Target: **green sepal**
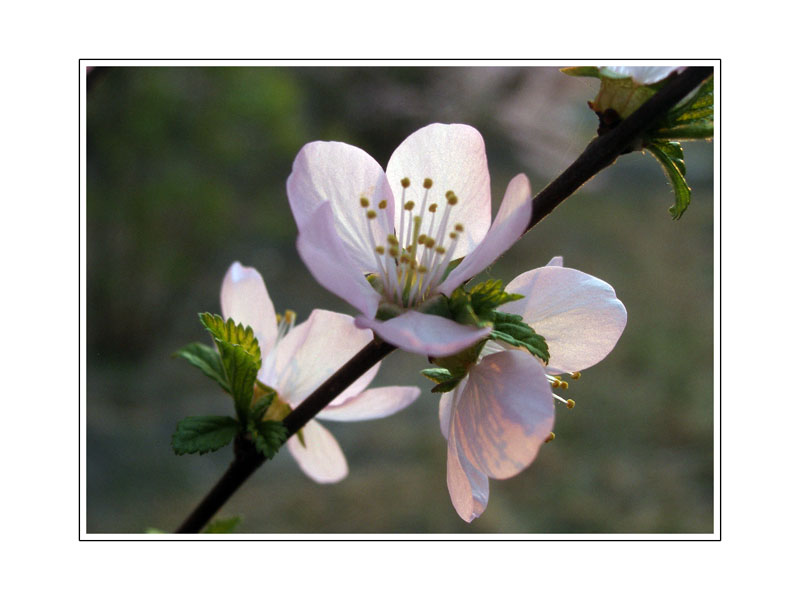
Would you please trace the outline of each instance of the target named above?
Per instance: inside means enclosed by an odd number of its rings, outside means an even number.
[[[211,522],[202,532],[208,534],[223,534],[234,533],[237,526],[241,523],[242,519],[240,516],[234,516],[229,518],[217,519]]]
[[[172,437],[172,447],[175,453],[179,455],[190,453],[197,453],[202,454],[220,449],[232,441],[240,429],[239,421],[227,416],[196,416],[194,417],[186,417],[177,424],[176,430]]]
[[[204,326],[211,334],[214,338],[216,342],[224,342],[233,345],[241,346],[245,351],[253,357],[259,369],[261,365],[261,354],[258,342],[251,327],[238,324],[232,319],[224,320],[221,316],[208,313],[201,313],[199,317]]]
[[[301,428],[296,434],[298,441],[304,449],[305,447],[306,449],[306,445],[304,437],[303,429]]]
[[[456,367],[457,374],[455,374],[448,369],[443,367],[430,368],[422,370],[421,374],[431,380],[438,384],[431,389],[431,393],[442,393],[450,391],[456,387],[466,374],[467,370],[458,364]]]
[[[255,421],[260,421],[274,400],[277,396],[277,392],[273,389],[257,380],[256,381],[256,388],[251,408],[249,412],[250,420]]]
[[[248,430],[257,449],[268,459],[273,458],[288,437],[288,432],[285,426],[281,421],[268,421],[250,422],[248,425]]]
[[[455,268],[463,261],[464,257],[460,257],[450,261],[443,274],[441,278],[440,277],[440,282],[444,281]]]
[[[569,67],[561,68],[560,71],[565,74],[572,76],[583,77],[592,77],[599,78],[601,77],[599,68],[595,66],[580,66],[576,67]]]
[[[199,343],[190,343],[177,351],[171,356],[183,358],[219,384],[229,394],[230,390],[220,356],[214,348],[205,344]]]
[[[674,220],[679,219],[689,206],[691,199],[691,190],[686,181],[685,176],[686,169],[681,146],[678,142],[659,142],[653,141],[646,144],[646,149],[652,153],[661,165],[672,185],[675,197],[675,204],[668,209]]]
[[[449,369],[438,367],[434,368],[423,369],[420,373],[427,378],[437,383],[441,383],[449,380],[453,378],[453,376]]]
[[[476,314],[484,320],[492,320],[493,316],[492,313],[497,307],[509,302],[516,301],[525,297],[520,294],[513,294],[505,291],[503,282],[498,279],[494,279],[479,283],[472,287],[469,293],[471,300],[472,307]]]
[[[538,334],[527,324],[523,321],[520,315],[499,312],[495,311],[494,328],[490,335],[490,339],[501,341],[513,346],[527,349],[530,353],[548,363],[550,358],[548,346],[544,338]]]
[[[714,134],[714,127],[713,120],[703,120],[687,124],[683,124],[664,129],[660,129],[649,135],[650,139],[656,141],[678,141],[707,140],[712,139]]]
[[[449,306],[449,301],[447,297],[442,294],[438,294],[428,299],[416,308],[417,311],[423,313],[438,316],[449,319],[452,319],[452,313]]]
[[[451,391],[457,387],[460,382],[463,378],[454,378],[436,385],[431,390],[432,393],[445,393]]]
[[[392,303],[386,302],[381,302],[378,307],[375,318],[380,321],[384,321],[398,316],[404,312],[402,308]]]

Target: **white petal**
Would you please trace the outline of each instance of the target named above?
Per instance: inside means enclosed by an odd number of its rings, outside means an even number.
[[[563,267],[563,257],[559,256],[555,256],[548,262],[546,266],[552,266]]]
[[[334,217],[335,230],[353,260],[364,273],[374,271],[376,263],[374,246],[385,244],[387,235],[393,231],[394,201],[385,175],[379,164],[364,151],[354,146],[338,142],[314,142],[304,146],[295,159],[292,172],[287,182],[287,193],[298,230],[302,231],[322,204],[329,203]],[[361,206],[360,201],[365,196],[370,202],[370,207],[380,214],[372,221],[373,235],[377,241],[373,244],[368,233],[367,209]],[[380,200],[387,200],[386,209],[378,209]]]
[[[642,85],[648,85],[663,80],[673,72],[681,73],[686,67],[664,66],[651,66],[647,67],[625,66],[607,66],[606,69],[625,77],[630,77],[636,82]]]
[[[408,311],[384,322],[360,316],[355,321],[357,326],[374,330],[382,339],[408,352],[436,357],[452,355],[478,342],[490,333],[491,328],[479,328],[460,324],[442,317],[412,311]]]
[[[583,370],[599,362],[613,349],[626,325],[627,315],[624,305],[617,299],[613,288],[602,280],[573,269],[547,266],[523,273],[508,284],[507,292],[524,294],[524,299],[504,305],[505,312],[519,314],[539,334],[545,337],[551,358],[547,368],[551,372],[567,372]]]
[[[381,295],[375,291],[363,275],[360,267],[354,262],[344,246],[334,226],[332,210],[329,203],[323,203],[308,220],[300,231],[297,241],[298,252],[311,273],[322,286],[337,295],[368,316],[373,316],[377,310]]]
[[[458,437],[453,430],[454,424],[451,418],[447,449],[447,484],[452,504],[461,518],[469,523],[483,513],[488,503],[489,491],[489,484],[488,477],[471,463],[466,457],[458,442]]]
[[[446,191],[454,191],[459,201],[450,211],[448,233],[456,223],[461,223],[466,230],[459,237],[453,258],[470,253],[485,236],[491,222],[491,195],[489,174],[483,139],[478,131],[468,125],[454,124],[448,125],[436,123],[418,130],[403,141],[390,158],[386,173],[397,203],[395,214],[395,228],[400,229],[401,200],[415,202],[414,214],[418,214],[422,207],[424,193],[423,182],[428,177],[434,183],[428,192],[427,207],[435,202],[439,210],[435,213],[434,237],[447,204]],[[434,215],[426,210],[423,214],[422,232],[427,234],[430,222]],[[412,184],[405,191],[405,197],[400,181],[407,176]]]
[[[527,467],[535,458],[541,445],[552,431],[554,419],[552,389],[538,360],[524,352],[513,350],[492,354],[470,369],[469,377],[453,412],[453,427],[449,444],[455,434],[466,458],[489,477],[501,479],[515,475]]]
[[[307,321],[293,328],[278,344],[275,350],[274,373],[263,382],[277,390],[286,402],[295,407],[354,355],[373,339],[372,332],[358,328],[354,325],[353,318],[347,315],[316,309],[311,314]],[[355,395],[365,388],[377,372],[379,365],[375,365],[346,390],[351,395]]]
[[[244,267],[237,261],[230,266],[224,278],[221,290],[221,302],[222,316],[226,319],[230,318],[239,323],[250,326],[258,340],[262,357],[266,357],[273,347],[277,336],[276,314],[262,277],[258,271],[251,267]]]
[[[299,441],[297,435],[292,436],[287,443],[288,449],[304,473],[314,481],[323,484],[339,482],[347,476],[348,468],[346,459],[337,441],[329,431],[312,419],[302,429],[305,447]]]
[[[519,174],[510,181],[498,213],[485,238],[450,274],[443,284],[439,285],[439,291],[449,296],[461,283],[481,272],[512,246],[525,231],[530,220],[532,209],[532,201],[529,179],[523,174]]]
[[[439,412],[440,430],[444,438],[448,440],[451,421],[451,413],[454,395],[453,391],[441,394],[439,405]]]
[[[389,386],[369,389],[349,398],[337,405],[330,405],[318,414],[319,419],[338,421],[361,421],[387,417],[405,408],[415,401],[420,393],[420,389],[416,387],[396,386]]]

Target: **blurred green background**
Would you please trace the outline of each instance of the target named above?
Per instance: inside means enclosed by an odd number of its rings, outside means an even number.
[[[317,285],[295,253],[296,230],[284,192],[294,156],[304,143],[318,139],[345,141],[363,148],[385,166],[394,148],[410,133],[431,122],[463,122],[479,128],[486,142],[496,210],[508,180],[519,171],[529,174],[536,193],[574,160],[594,134],[596,119],[585,103],[595,95],[598,81],[571,78],[547,67],[459,67],[97,68],[89,76],[87,111],[87,531],[91,533],[140,533],[150,526],[173,531],[217,480],[231,459],[230,447],[207,456],[174,456],[169,443],[177,421],[187,415],[232,414],[231,402],[208,378],[170,353],[191,341],[209,341],[196,316],[199,311],[219,312],[219,284],[234,259],[261,270],[277,310],[294,309],[303,320],[315,306],[355,314],[352,308]],[[611,282],[630,314],[627,328],[613,353],[569,388],[577,408],[557,407],[556,441],[544,447],[533,465],[514,479],[492,482],[488,510],[469,526],[451,507],[445,481],[446,446],[438,427],[438,401],[418,371],[426,366],[425,358],[395,352],[385,360],[375,385],[414,384],[425,390],[413,407],[387,419],[360,423],[326,423],[347,455],[351,475],[338,485],[321,486],[304,477],[285,450],[248,480],[217,516],[243,515],[240,532],[321,533],[401,532],[654,533],[713,532],[713,147],[708,142],[684,143],[688,179],[694,190],[693,203],[679,223],[670,219],[671,191],[656,161],[637,152],[623,156],[524,237],[488,274],[506,280],[562,254],[566,264]]]

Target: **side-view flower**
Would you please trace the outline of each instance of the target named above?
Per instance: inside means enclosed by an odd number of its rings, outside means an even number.
[[[447,441],[447,484],[453,505],[461,518],[468,522],[481,515],[487,506],[489,493],[489,478],[504,479],[518,474],[533,462],[541,445],[551,436],[554,420],[554,400],[574,404],[554,394],[554,389],[568,385],[559,376],[565,373],[577,378],[581,371],[599,362],[612,350],[626,325],[627,312],[610,285],[585,273],[564,267],[560,257],[556,257],[546,266],[523,273],[509,283],[506,291],[525,295],[523,299],[506,304],[503,310],[518,315],[547,341],[550,357],[547,366],[527,352],[493,341],[486,342],[476,363],[453,391],[442,394],[439,410],[441,432]]]
[[[490,329],[457,323],[444,317],[425,313],[425,302],[441,294],[450,295],[458,286],[487,267],[512,245],[525,230],[532,213],[529,179],[522,173],[510,181],[495,221],[491,223],[490,180],[483,139],[478,131],[468,125],[436,123],[418,130],[401,143],[389,160],[386,171],[362,149],[340,142],[312,142],[301,148],[286,186],[290,203],[299,231],[297,246],[300,256],[319,283],[361,311],[355,325],[374,330],[381,338],[405,350],[434,357],[453,355],[486,337]],[[453,268],[454,260],[463,257],[462,262]]]
[[[295,326],[295,315],[290,311],[277,317],[263,279],[256,269],[234,262],[226,273],[221,287],[221,305],[223,317],[251,326],[259,343],[263,359],[257,380],[276,391],[277,395],[264,418],[272,418],[283,409],[287,412],[295,407],[373,338],[373,332],[356,327],[351,316],[317,309],[313,311],[307,321]],[[377,364],[360,377],[318,414],[318,418],[336,421],[357,421],[386,417],[408,406],[418,397],[420,390],[416,387],[396,386],[367,389],[381,365]],[[287,442],[288,449],[305,474],[318,483],[336,483],[348,474],[347,461],[337,441],[325,427],[313,420]]]

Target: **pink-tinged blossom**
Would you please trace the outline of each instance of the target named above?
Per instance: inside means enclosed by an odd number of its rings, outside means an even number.
[[[357,328],[350,316],[322,310],[314,310],[307,321],[295,326],[293,312],[277,317],[263,280],[257,270],[234,262],[226,273],[221,290],[222,316],[252,327],[261,348],[262,364],[258,374],[259,381],[277,391],[278,399],[272,402],[284,403],[293,409],[348,360],[373,339],[373,332]],[[366,389],[380,368],[378,363],[354,382],[317,415],[319,419],[338,421],[359,421],[389,416],[411,404],[421,392],[418,388],[397,386]],[[337,441],[325,427],[312,419],[302,430],[302,443],[296,434],[288,440],[287,447],[305,474],[318,483],[335,483],[346,477],[348,470],[346,459]]]
[[[319,283],[351,304],[362,313],[356,319],[357,326],[373,329],[381,338],[405,350],[435,357],[452,355],[484,338],[490,329],[467,326],[419,310],[421,303],[440,294],[449,295],[462,283],[486,268],[513,244],[526,229],[532,211],[530,183],[524,174],[516,175],[509,184],[495,220],[491,222],[490,180],[483,139],[476,129],[462,124],[431,124],[410,135],[391,155],[386,171],[363,150],[341,142],[317,142],[308,143],[298,152],[286,189],[299,232],[297,248],[306,265]],[[390,319],[376,318],[379,306],[389,307]],[[462,262],[446,276],[449,262],[464,256]],[[375,286],[364,275],[373,274]]]
[[[648,85],[656,83],[666,78],[673,73],[681,73],[687,67],[663,66],[648,66],[644,67],[628,66],[606,66],[605,69],[623,77],[629,77],[636,83],[643,85]]]
[[[556,257],[546,266],[522,274],[507,285],[507,292],[525,294],[523,299],[504,305],[502,311],[520,315],[548,344],[550,360],[547,366],[528,352],[490,341],[485,344],[479,360],[454,390],[442,395],[439,410],[440,426],[447,443],[447,485],[454,507],[461,518],[468,522],[481,515],[487,506],[489,494],[489,478],[504,479],[518,474],[533,462],[542,444],[549,438],[554,422],[554,399],[574,405],[553,393],[555,388],[567,386],[558,376],[565,373],[578,377],[580,371],[599,362],[613,349],[625,326],[627,318],[626,310],[609,284],[577,270],[562,267],[562,258]]]

